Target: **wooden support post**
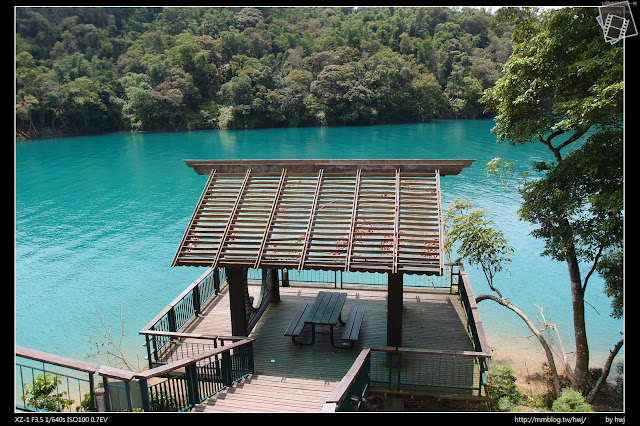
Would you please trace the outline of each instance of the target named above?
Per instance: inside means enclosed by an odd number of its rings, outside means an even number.
[[[248,329],[244,291],[244,287],[246,283],[243,278],[243,268],[234,268],[226,267],[229,291],[230,305],[232,332],[233,336],[248,336]]]
[[[395,274],[389,272],[388,277],[388,289],[387,336],[387,346],[398,347],[402,346],[402,318],[403,296],[403,274],[399,273]]]
[[[276,303],[281,301],[280,300],[279,283],[279,278],[278,269],[271,269],[267,270],[272,274],[272,281],[273,285],[272,290],[272,302]]]

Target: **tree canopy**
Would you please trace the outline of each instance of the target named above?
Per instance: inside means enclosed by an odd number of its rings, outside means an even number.
[[[504,68],[505,72],[492,88],[486,90],[482,100],[495,113],[497,140],[515,144],[537,142],[544,144],[553,156],[554,162],[539,163],[534,166],[545,177],[527,182],[522,189],[523,203],[519,211],[520,217],[538,226],[531,234],[545,241],[544,255],[567,263],[572,301],[576,356],[573,386],[585,394],[588,390],[589,354],[585,318],[585,294],[589,279],[596,270],[605,278],[605,293],[613,298],[613,316],[621,317],[623,296],[622,279],[623,263],[623,133],[622,129],[623,83],[623,45],[606,43],[597,20],[597,8],[565,8],[543,15],[538,19],[524,10],[522,14],[502,15],[501,20],[517,17],[523,25],[516,27],[513,38],[519,41]],[[579,268],[582,262],[589,266],[586,274]]]
[[[430,7],[20,7],[16,11],[16,126],[20,134],[32,136],[131,130],[174,130],[321,125],[349,125],[422,121],[434,118],[474,118],[486,116],[478,99],[501,75],[502,66],[511,53],[512,24],[492,25],[494,17],[483,9]]]

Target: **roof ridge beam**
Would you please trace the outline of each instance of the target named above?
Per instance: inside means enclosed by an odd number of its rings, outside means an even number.
[[[434,173],[437,168],[441,176],[459,174],[461,170],[472,165],[475,159],[263,159],[241,160],[220,160],[192,159],[184,161],[187,166],[193,168],[197,174],[208,174],[213,167],[220,173],[226,173],[231,172],[242,173],[248,168],[252,168],[256,175],[265,174],[278,174],[283,168],[287,168],[289,174],[303,173],[314,175],[322,168],[326,174],[332,173],[349,174],[356,168],[361,168],[363,172],[384,173],[393,173],[395,169],[401,168],[404,173]]]

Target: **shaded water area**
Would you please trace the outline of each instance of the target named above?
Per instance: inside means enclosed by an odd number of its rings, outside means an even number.
[[[100,314],[119,338],[122,312],[125,348],[129,358],[143,366],[146,352],[138,331],[204,271],[200,268],[169,267],[206,180],[184,164],[182,159],[357,158],[471,158],[477,161],[459,175],[441,178],[444,209],[454,198],[467,199],[485,210],[515,249],[515,257],[508,267],[510,274],[499,275],[495,281],[505,296],[534,319],[539,306],[545,307],[545,318],[559,326],[566,346],[572,347],[571,299],[566,265],[540,256],[544,243],[531,237],[531,225],[516,218],[521,199],[515,189],[502,189],[496,181],[487,179],[484,165],[495,156],[516,163],[516,173],[529,170],[532,161],[553,160],[542,144],[510,145],[496,143],[492,120],[441,120],[428,123],[358,127],[332,127],[162,133],[121,133],[96,136],[16,142],[15,151],[15,344],[82,360],[92,351],[92,337],[101,327]],[[602,293],[603,280],[595,275],[589,284],[587,313],[588,333],[593,365],[599,367],[623,330],[623,321],[610,318],[610,300]],[[509,310],[485,300],[479,306],[490,346],[543,353],[522,321]],[[466,266],[476,295],[490,292],[480,271]]]

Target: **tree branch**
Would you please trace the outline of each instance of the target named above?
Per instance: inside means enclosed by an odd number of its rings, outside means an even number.
[[[614,347],[614,348],[610,353],[604,366],[602,374],[593,389],[589,393],[585,399],[586,403],[593,404],[596,396],[599,391],[604,383],[605,383],[610,371],[613,360],[623,345],[625,339],[621,339]]]
[[[556,325],[549,323],[544,315],[543,310],[546,308],[536,305],[540,311],[540,315],[542,316],[542,320],[538,319],[543,327],[540,331],[541,332],[545,331],[548,327],[555,331],[560,346],[559,350],[554,347],[550,345],[556,353],[562,360],[565,371],[570,375],[568,376],[573,377],[573,372],[569,364],[566,351],[559,331]]]
[[[543,347],[549,364],[553,380],[553,391],[556,397],[560,396],[561,390],[560,383],[554,358],[552,351],[547,341],[538,330],[537,328],[521,310],[514,306],[508,300],[491,295],[480,294],[476,298],[476,304],[484,300],[492,300],[497,303],[508,308],[517,314],[522,319],[537,338]]]
[[[96,357],[100,355],[106,356],[108,364],[118,367],[123,365],[128,369],[132,371],[137,371],[140,369],[135,367],[129,362],[123,349],[122,344],[124,337],[124,321],[121,307],[120,314],[121,329],[119,339],[117,343],[111,333],[112,329],[111,325],[107,325],[104,314],[99,312],[96,307],[97,314],[101,324],[101,329],[94,327],[98,334],[87,336],[96,340],[92,342],[95,347],[95,353],[86,355],[89,357]]]
[[[596,269],[597,265],[598,262],[601,256],[603,250],[603,246],[600,246],[596,255],[593,262],[592,266],[590,270],[585,277],[583,283],[583,294],[586,290],[587,284],[590,277]]]

